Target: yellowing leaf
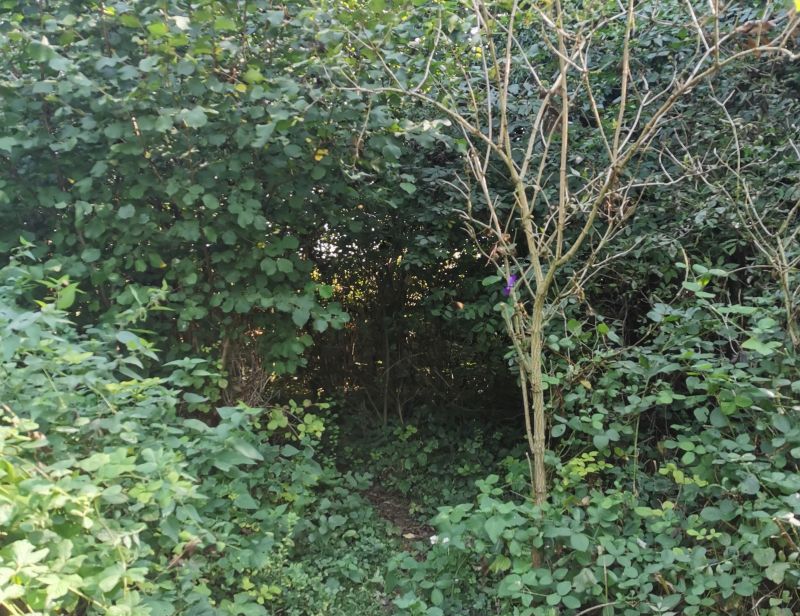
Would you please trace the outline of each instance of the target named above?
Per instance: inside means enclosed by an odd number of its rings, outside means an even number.
[[[156,22],[148,25],[147,28],[150,33],[155,37],[162,37],[166,36],[169,32],[169,28],[167,24],[162,22]]]
[[[315,161],[319,162],[320,161],[326,156],[329,154],[329,150],[324,148],[318,148],[315,152],[314,157]]]
[[[256,68],[249,68],[242,76],[245,82],[252,84],[263,82],[264,78],[261,72]]]
[[[57,292],[56,301],[56,308],[60,310],[66,310],[72,306],[75,300],[77,287],[77,283],[72,283],[61,289]]]

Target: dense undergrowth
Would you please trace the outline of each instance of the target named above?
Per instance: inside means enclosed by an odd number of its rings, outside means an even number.
[[[0,387],[2,405],[0,496],[0,604],[9,614],[243,614],[367,614],[382,597],[381,568],[394,541],[358,492],[369,484],[365,474],[338,473],[332,465],[318,463],[313,450],[324,430],[324,407],[309,402],[259,409],[243,406],[221,407],[208,414],[187,413],[187,406],[202,403],[202,396],[176,388],[170,375],[156,378],[144,375],[143,364],[158,359],[136,325],[136,314],[124,313],[116,325],[79,331],[58,308],[58,298],[52,296],[38,309],[17,301],[39,285],[34,280],[58,274],[58,269],[14,262],[0,272],[0,327],[3,339]]]
[[[478,481],[479,496],[462,504],[440,508],[434,520],[438,539],[422,564],[405,555],[389,563],[388,587],[403,593],[399,604],[413,613],[425,613],[425,605],[446,605],[446,613],[566,613],[593,605],[606,614],[743,614],[758,610],[772,614],[793,614],[798,610],[798,529],[800,433],[796,420],[799,383],[795,358],[782,352],[782,338],[769,308],[736,305],[720,306],[699,298],[690,309],[662,307],[651,315],[658,327],[651,344],[639,346],[634,353],[597,353],[592,362],[603,366],[602,376],[575,389],[556,418],[552,446],[562,451],[561,460],[551,459],[555,472],[551,502],[535,507],[525,493],[530,484],[524,459],[507,458],[508,472]],[[759,351],[730,359],[724,347],[751,331]]]
[[[594,605],[608,614],[744,614],[759,604],[766,614],[793,614],[798,608],[800,521],[800,428],[795,420],[800,381],[772,375],[797,374],[793,356],[784,352],[780,330],[769,306],[719,305],[700,297],[683,309],[662,306],[651,315],[657,327],[653,339],[633,354],[598,350],[583,369],[588,375],[601,365],[603,375],[576,388],[555,420],[551,447],[562,451],[563,464],[553,459],[554,491],[547,506],[532,505],[526,461],[519,448],[503,451],[501,433],[408,424],[385,432],[385,438],[339,446],[329,436],[329,459],[321,465],[313,451],[325,429],[325,405],[295,404],[259,409],[242,405],[201,413],[188,411],[202,397],[176,388],[169,377],[143,377],[143,364],[157,359],[131,312],[121,315],[118,326],[77,330],[58,307],[58,293],[42,300],[39,311],[19,303],[59,269],[16,261],[2,270],[0,323],[3,333],[2,543],[0,558],[2,604],[9,613],[210,614],[318,614],[385,613],[384,603],[407,614],[559,614]],[[360,493],[374,481],[406,498],[411,511],[422,517],[435,508],[434,533],[404,550]],[[745,335],[753,352],[730,358],[725,348]],[[659,424],[648,440],[639,439],[645,423]],[[337,471],[335,463],[370,472]],[[573,331],[574,338],[602,335]]]

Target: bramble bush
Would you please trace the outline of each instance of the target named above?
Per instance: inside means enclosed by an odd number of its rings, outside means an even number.
[[[788,616],[800,609],[800,476],[797,469],[800,456],[800,376],[772,298],[754,299],[746,305],[718,303],[703,283],[688,282],[693,298],[678,305],[656,304],[648,317],[656,328],[648,342],[622,351],[600,346],[580,364],[557,374],[565,383],[574,378],[551,430],[563,463],[552,456],[554,492],[549,503],[538,507],[522,495],[530,484],[524,462],[510,457],[504,482],[495,474],[477,483],[481,493],[471,502],[441,508],[434,520],[438,538],[422,562],[400,554],[389,565],[386,588],[400,594],[395,604],[408,614],[566,614],[591,607],[603,614],[742,614],[754,612]],[[609,332],[608,326],[590,332],[574,326],[558,344],[567,347],[578,338],[601,338]]]
[[[59,264],[24,264],[29,258],[21,252],[0,274],[0,329],[3,341],[0,357],[0,452],[0,605],[10,614],[71,613],[166,616],[170,614],[302,614],[369,613],[380,585],[379,564],[391,546],[381,539],[380,523],[356,492],[367,484],[364,476],[343,475],[316,462],[313,448],[325,427],[320,409],[309,402],[262,409],[243,406],[218,408],[213,416],[186,412],[193,392],[180,392],[171,378],[141,377],[142,360],[155,361],[155,353],[129,319],[125,328],[107,327],[78,331],[57,304],[70,283],[59,277]],[[20,300],[46,290],[38,310]],[[60,280],[54,288],[40,285],[42,279]]]

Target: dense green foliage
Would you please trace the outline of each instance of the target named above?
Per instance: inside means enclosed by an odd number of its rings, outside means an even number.
[[[733,1],[716,23],[705,2],[635,2],[636,28],[628,33],[617,2],[522,3],[503,126],[497,120],[498,90],[486,86],[490,42],[502,47],[513,2],[488,2],[492,20],[477,17],[472,2],[296,1],[0,2],[0,614],[85,615],[480,615],[795,614],[800,612],[800,255],[800,17],[785,2],[767,9]],[[475,225],[494,210],[520,229],[512,178],[497,156],[485,159],[492,207],[481,203],[481,186],[469,172],[468,139],[452,112],[490,116],[482,130],[507,131],[513,159],[520,160],[531,118],[560,110],[530,78],[527,61],[549,80],[559,71],[557,28],[547,20],[565,5],[565,30],[592,24],[591,76],[573,74],[565,181],[587,238],[550,290],[542,334],[548,498],[539,505],[531,498],[532,468],[521,414],[517,338],[506,337],[508,316],[531,306],[506,275],[526,276],[534,257],[522,237],[512,237],[513,259],[497,259],[497,239]],[[685,95],[659,120],[660,132],[619,175],[620,189],[593,220],[580,208],[610,157],[600,131],[646,124],[657,99],[687,75],[681,72],[713,44],[716,27],[726,37],[719,51],[734,59]],[[559,199],[560,136],[542,159],[536,217]],[[788,22],[783,53],[748,53]],[[621,98],[622,50],[628,39],[633,87]],[[567,247],[581,234],[575,225],[561,229]],[[496,28],[494,38],[480,37],[480,24]]]
[[[390,544],[381,540],[381,523],[354,491],[365,486],[364,476],[342,475],[329,465],[318,463],[313,449],[324,430],[324,405],[296,404],[259,409],[240,406],[219,408],[213,421],[202,421],[181,412],[196,394],[178,391],[171,378],[139,377],[142,358],[153,355],[146,342],[128,329],[133,323],[90,329],[82,336],[52,302],[35,311],[18,306],[38,276],[54,273],[39,266],[26,267],[16,261],[0,272],[0,329],[5,343],[0,372],[0,397],[3,401],[0,488],[3,546],[0,552],[0,604],[12,613],[45,613],[174,614],[352,613],[376,591],[368,586]]]

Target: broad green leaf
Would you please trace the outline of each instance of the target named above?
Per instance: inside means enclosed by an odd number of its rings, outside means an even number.
[[[767,567],[775,561],[776,555],[775,550],[770,547],[765,548],[756,548],[753,552],[753,559],[760,567]]]
[[[100,250],[96,248],[87,248],[82,251],[81,256],[82,260],[87,263],[91,263],[95,262],[100,258],[101,254]]]
[[[19,143],[16,139],[11,137],[6,136],[4,137],[0,137],[0,149],[4,150],[10,153],[12,152],[13,147]]]
[[[578,551],[583,552],[588,551],[590,543],[589,537],[581,533],[577,533],[570,536],[570,544],[572,548]]]
[[[265,12],[265,14],[268,21],[272,26],[276,26],[280,25],[284,20],[285,15],[283,10],[269,10]]]
[[[255,461],[263,461],[263,456],[252,444],[240,439],[233,439],[231,443],[235,450],[244,456]]]
[[[260,70],[256,69],[258,68],[251,67],[242,75],[242,79],[249,84],[255,84],[263,82],[265,79]]]
[[[166,36],[169,32],[169,28],[167,24],[162,22],[157,22],[148,24],[147,29],[153,37],[162,37]]]
[[[752,337],[741,344],[742,348],[755,351],[762,355],[767,356],[771,355],[775,352],[771,347],[754,337]]]
[[[743,493],[749,495],[755,495],[760,491],[761,487],[759,482],[757,478],[752,474],[748,474],[745,478],[739,485],[739,490]]]
[[[62,310],[67,310],[73,305],[76,298],[77,283],[72,283],[58,290],[55,304],[57,309]]]
[[[223,32],[228,31],[235,31],[237,28],[236,23],[231,19],[227,17],[218,17],[214,22],[214,28],[219,31]]]
[[[35,564],[45,558],[49,552],[48,548],[36,549],[36,547],[27,540],[23,539],[15,542],[11,544],[11,550],[16,567],[20,568]]]
[[[97,584],[99,588],[105,592],[110,592],[120,581],[125,570],[119,565],[114,565],[103,570],[97,577]]]
[[[492,543],[496,543],[500,536],[507,526],[505,519],[497,515],[493,515],[486,520],[484,524],[484,528]]]
[[[182,116],[186,125],[191,128],[200,128],[206,125],[208,121],[206,113],[200,106],[197,106],[187,111]]]
[[[792,567],[792,563],[776,562],[769,565],[763,574],[771,581],[776,584],[783,584],[785,575]]]
[[[292,313],[292,320],[295,325],[299,328],[305,326],[308,321],[310,317],[310,313],[307,309],[301,308],[296,308]]]

